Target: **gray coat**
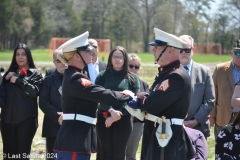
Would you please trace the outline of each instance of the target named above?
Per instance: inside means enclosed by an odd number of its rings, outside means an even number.
[[[192,63],[191,75],[192,73],[191,80],[191,87],[192,91],[190,104],[187,117],[186,120],[191,120],[196,119],[199,123],[198,125],[193,128],[199,130],[204,134],[205,138],[210,136],[210,132],[209,115],[213,108],[214,107],[215,97],[214,85],[210,68],[195,62]]]

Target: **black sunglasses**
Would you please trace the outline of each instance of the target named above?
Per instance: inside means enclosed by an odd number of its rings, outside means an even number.
[[[181,53],[183,53],[183,51],[186,53],[190,53],[192,49],[193,48],[183,48],[185,49],[181,49],[180,52]]]
[[[96,49],[98,46],[93,45],[91,45]]]
[[[139,66],[129,65],[129,68],[133,68],[137,69],[141,68]]]
[[[56,60],[54,60],[54,62],[61,63],[63,63],[58,59]]]

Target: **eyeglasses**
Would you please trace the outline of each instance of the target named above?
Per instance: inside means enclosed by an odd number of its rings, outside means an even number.
[[[233,51],[236,56],[240,56],[240,51]]]
[[[133,69],[131,68],[139,69],[141,67],[139,66],[129,65],[129,68]]]
[[[192,49],[193,48],[183,48],[185,49],[181,49],[180,52],[181,54],[184,50],[185,53],[190,53]]]
[[[123,56],[112,56],[113,59],[116,59],[123,60]]]
[[[63,63],[58,59],[56,60],[54,60],[54,62],[59,63]]]

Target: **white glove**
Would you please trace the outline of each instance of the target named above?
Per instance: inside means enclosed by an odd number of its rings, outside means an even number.
[[[131,96],[133,98],[135,98],[134,93],[132,91],[128,90],[125,90],[121,92],[123,93],[123,94]]]

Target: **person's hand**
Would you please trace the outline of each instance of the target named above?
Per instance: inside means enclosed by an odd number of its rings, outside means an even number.
[[[138,100],[139,99],[135,98],[134,99],[128,102],[128,106],[134,109],[140,109],[140,106],[138,104]]]
[[[112,124],[112,123],[116,121],[112,118],[114,117],[109,116],[111,117],[108,117],[105,121],[106,128],[109,128]]]
[[[9,72],[5,78],[7,80],[9,80],[11,77],[16,75],[15,72]]]
[[[58,116],[59,114],[59,118],[58,121],[59,125],[62,125],[63,119],[63,112],[57,112]]]
[[[210,124],[210,128],[213,127],[214,127],[216,120],[216,118],[215,117],[211,117],[209,118]]]
[[[142,99],[144,96],[148,96],[150,94],[147,92],[142,92],[137,94],[137,98],[138,98]]]
[[[11,76],[10,81],[11,83],[15,83],[17,78],[19,78],[15,76]]]
[[[194,120],[190,120],[186,121],[183,122],[185,126],[191,128],[195,127],[198,123],[198,122],[195,118]]]
[[[133,99],[135,94],[131,91],[129,90],[125,90],[119,93],[123,94],[127,96],[131,96]]]
[[[122,112],[115,110],[112,108],[111,107],[108,111],[111,115],[114,120],[115,121],[120,120],[122,115]]]

